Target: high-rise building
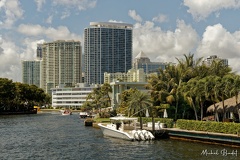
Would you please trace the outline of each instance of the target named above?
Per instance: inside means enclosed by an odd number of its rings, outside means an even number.
[[[37,50],[36,51],[37,55],[37,59],[41,60],[42,58],[42,44],[37,44]]]
[[[228,66],[228,59],[223,59],[219,57],[216,55],[211,55],[213,56],[209,56],[205,59],[204,59],[203,63],[207,65],[208,66],[210,66],[211,65],[213,61],[219,61],[217,60],[222,61],[223,64],[227,66]]]
[[[149,73],[158,72],[158,70],[159,68],[164,69],[165,69],[165,68],[167,64],[168,63],[158,62],[151,62],[149,58],[145,55],[143,51],[141,51],[135,58],[133,63],[133,67],[134,69],[138,69],[143,68],[145,73]]]
[[[84,52],[85,58],[84,56],[85,62],[85,83],[92,84],[103,84],[104,80],[104,72],[112,73],[121,72],[127,72],[132,66],[132,25],[124,23],[100,22],[91,22],[89,27],[84,29]]]
[[[40,87],[40,65],[41,61],[37,60],[33,60],[35,61],[22,61],[22,82],[26,84],[33,85],[37,85],[35,86]]]
[[[51,88],[54,88],[59,85],[69,87],[73,86],[77,83],[81,83],[81,77],[82,79],[81,70],[81,45],[80,41],[74,41],[72,40],[70,41],[59,40],[57,41],[47,43],[43,43],[42,48],[42,55],[41,76],[41,80],[40,87],[44,89],[46,93],[51,93]]]

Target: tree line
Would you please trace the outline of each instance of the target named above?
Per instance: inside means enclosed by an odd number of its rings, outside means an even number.
[[[43,89],[36,87],[38,86],[25,84],[18,82],[13,82],[13,81],[6,78],[0,78],[0,112],[7,112],[12,111],[10,112],[19,111],[27,111],[33,109],[34,106],[40,106],[48,104],[51,102],[51,97],[47,94],[45,93]]]
[[[224,100],[234,96],[236,97],[236,104],[238,104],[237,99],[240,89],[240,76],[233,72],[231,68],[227,65],[220,59],[213,60],[211,64],[207,66],[205,62],[204,64],[202,58],[194,59],[194,54],[184,55],[184,59],[177,59],[179,64],[175,65],[171,65],[167,66],[165,70],[160,69],[160,74],[156,76],[153,75],[149,80],[147,88],[151,90],[151,96],[153,99],[153,106],[156,106],[156,108],[164,108],[164,104],[170,111],[174,111],[174,119],[180,119],[178,118],[186,119],[186,111],[190,109],[193,113],[194,117],[188,117],[198,120],[203,120],[204,115],[206,115],[207,107],[218,102],[222,102],[224,105]],[[226,111],[223,106],[222,120],[226,119]]]
[[[238,104],[237,98],[240,90],[240,76],[232,71],[233,70],[220,59],[215,59],[208,65],[203,62],[203,58],[194,59],[194,54],[183,55],[185,57],[181,59],[177,59],[178,63],[175,65],[167,65],[165,69],[159,68],[159,75],[150,75],[146,89],[150,92],[148,93],[141,92],[135,89],[130,89],[122,92],[120,96],[121,102],[118,106],[117,111],[119,113],[124,113],[129,116],[135,113],[138,116],[144,116],[147,107],[150,111],[150,115],[157,117],[162,115],[164,109],[167,109],[170,118],[176,119],[188,119],[203,120],[203,117],[207,115],[206,111],[207,107],[218,102],[223,102],[228,98],[235,96],[236,98],[236,104]],[[93,92],[89,95],[88,100],[82,107],[89,108],[95,107],[96,108],[111,107],[109,95],[112,91],[109,84],[104,84],[103,86],[93,90]],[[222,119],[226,119],[226,111],[223,107]]]

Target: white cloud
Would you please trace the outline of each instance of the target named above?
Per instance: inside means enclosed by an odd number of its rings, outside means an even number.
[[[8,78],[14,80],[12,81],[16,81],[21,82],[22,81],[21,70],[22,72],[21,60],[32,60],[36,59],[36,53],[37,43],[43,43],[44,41],[45,40],[40,40],[32,39],[28,38],[24,39],[23,43],[22,43],[24,47],[23,48],[19,48],[16,44],[9,40],[5,38],[5,39],[0,36],[0,77]]]
[[[12,42],[1,38],[0,45],[0,50],[1,48],[0,55],[0,77],[2,77],[12,79],[15,81],[21,81],[21,63],[19,59],[20,57],[18,53],[19,53],[20,48],[19,48],[13,43]]]
[[[4,12],[5,13],[1,16],[4,18],[4,21],[0,21],[2,22],[0,23],[2,27],[7,28],[11,28],[14,22],[19,19],[22,18],[23,14],[24,11],[22,9],[20,5],[20,2],[17,0],[1,0],[0,3],[0,12],[3,8]]]
[[[159,14],[159,15],[153,18],[152,21],[161,23],[169,21],[168,20],[168,19],[167,15],[161,14]]]
[[[81,37],[75,34],[70,32],[68,28],[65,26],[60,26],[56,28],[49,27],[49,28],[44,27],[39,25],[27,24],[29,25],[23,24],[21,24],[18,28],[18,32],[28,36],[32,36],[45,37],[51,40],[64,40],[69,39],[80,40],[81,42],[82,38]]]
[[[196,51],[196,52],[199,57],[204,57],[212,55],[216,55],[218,56],[226,59],[230,59],[230,62],[234,62],[235,60],[240,61],[239,54],[240,56],[240,31],[233,33],[228,32],[221,24],[215,24],[217,25],[209,26],[207,27],[203,35],[203,37]],[[240,64],[238,63],[229,63],[230,66],[235,70],[240,70]]]
[[[22,46],[23,44],[26,48],[25,47],[22,53],[20,53],[20,59],[23,60],[32,60],[36,59],[36,54],[37,44],[40,43],[41,43],[41,44],[45,42],[46,41],[42,39],[38,40],[29,38],[25,38],[23,42],[22,41]]]
[[[52,0],[54,5],[59,5],[71,8],[75,8],[75,7],[79,10],[86,10],[88,8],[94,8],[96,6],[97,0]]]
[[[111,20],[107,21],[109,22],[113,22],[118,23],[125,23],[123,21]]]
[[[210,15],[210,14],[220,10],[223,9],[229,9],[236,8],[240,8],[240,0],[184,0],[184,2],[183,2],[185,6],[189,7],[188,12],[198,21],[204,19]]]
[[[47,3],[46,2],[45,0],[35,0],[35,1],[37,5],[37,9],[39,12],[42,8],[43,4]]]
[[[133,19],[139,22],[143,21],[142,20],[141,16],[137,14],[135,10],[129,10],[128,15]]]
[[[167,62],[171,62],[175,61],[175,57],[182,56],[183,54],[187,54],[193,50],[194,50],[198,42],[198,35],[196,31],[189,25],[185,24],[186,23],[182,20],[177,20],[177,28],[173,31],[164,31],[159,27],[154,26],[154,23],[148,21],[143,24],[138,23],[134,25],[133,36],[133,50],[134,52],[133,57],[135,57],[141,50],[153,61],[159,60]]]
[[[59,18],[64,19],[70,16],[71,15],[70,11],[66,11],[64,12],[63,12],[61,17]]]
[[[53,15],[51,15],[46,19],[46,23],[51,24],[52,23]]]

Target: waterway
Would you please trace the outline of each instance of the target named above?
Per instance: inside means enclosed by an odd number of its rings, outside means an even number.
[[[235,147],[208,144],[170,139],[163,139],[151,141],[136,141],[132,142],[103,136],[101,130],[91,127],[85,127],[84,124],[83,119],[80,119],[78,114],[74,114],[70,116],[64,116],[60,115],[60,112],[50,112],[48,113],[42,113],[34,115],[22,115],[0,116],[0,159],[3,160],[19,159],[44,160],[83,160],[87,159],[100,160],[116,160],[120,159],[131,160],[139,159],[146,160],[193,160],[198,159],[219,160],[224,159],[231,160],[240,159],[240,148],[233,148]]]

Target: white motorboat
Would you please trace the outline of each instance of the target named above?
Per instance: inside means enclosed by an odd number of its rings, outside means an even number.
[[[80,118],[85,118],[89,116],[90,115],[86,112],[80,112],[79,115]]]
[[[136,127],[137,118],[125,117],[121,115],[118,116],[110,118],[110,124],[99,123],[98,125],[101,129],[103,133],[103,135],[118,138],[128,140],[150,140],[154,139],[154,137],[152,133],[146,130],[137,130]]]
[[[61,111],[62,115],[72,115],[72,111],[68,109],[63,110],[65,111]]]

